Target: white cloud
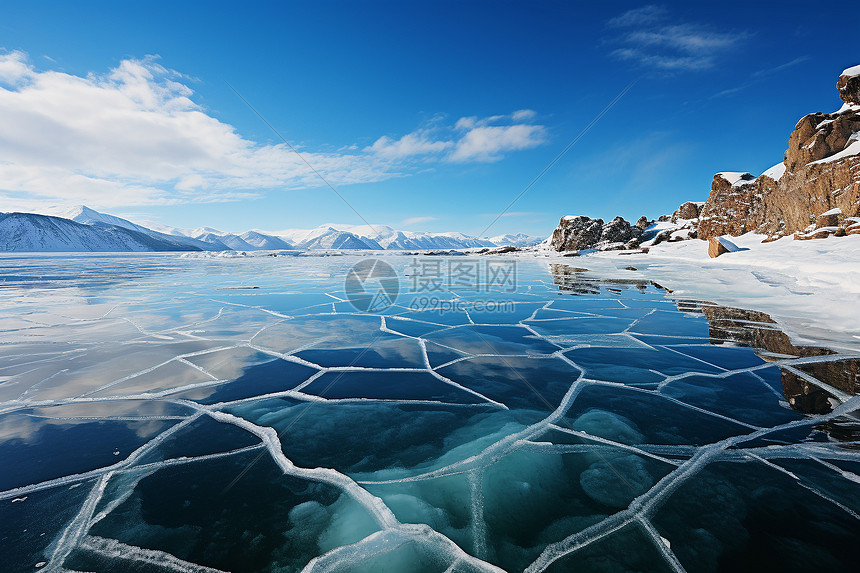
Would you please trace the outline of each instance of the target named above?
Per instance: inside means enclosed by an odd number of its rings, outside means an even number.
[[[419,131],[405,135],[399,139],[395,140],[385,136],[380,137],[368,150],[383,157],[390,158],[402,158],[412,156],[429,154],[442,152],[452,146],[454,142],[446,141],[431,141],[429,134],[425,131]]]
[[[192,90],[182,82],[182,76],[159,65],[153,57],[124,61],[107,74],[82,77],[54,71],[37,71],[20,51],[0,55],[0,78],[9,88],[0,87],[0,188],[6,209],[19,205],[72,202],[102,207],[193,202],[229,201],[259,196],[266,189],[317,186],[320,181],[286,145],[260,145],[239,136],[233,127],[214,118],[191,100]],[[397,175],[396,167],[368,154],[305,153],[305,158],[333,184],[380,181]]]
[[[612,29],[613,38],[610,43],[621,44],[609,54],[618,59],[634,62],[642,66],[667,71],[696,70],[706,69],[714,66],[718,57],[748,37],[746,32],[718,32],[698,23],[685,23],[667,24],[668,12],[662,7],[651,5],[626,12],[608,21],[606,26]]]
[[[533,110],[528,109],[524,109],[513,112],[510,117],[515,121],[527,121],[532,119],[536,117],[537,113]]]
[[[27,63],[27,55],[20,51],[13,51],[6,54],[0,54],[0,82],[8,84],[14,85],[27,78],[32,71]]]
[[[413,217],[405,219],[400,223],[401,225],[408,226],[417,224],[427,222],[438,220],[438,217],[428,216],[416,216],[418,217]]]
[[[402,158],[412,156],[428,156],[432,159],[454,162],[476,161],[481,162],[492,162],[501,159],[504,153],[535,147],[546,142],[546,130],[544,126],[530,123],[537,115],[534,110],[517,110],[510,115],[496,115],[483,118],[472,116],[459,118],[452,127],[440,125],[437,120],[432,127],[419,129],[396,140],[383,136],[365,150],[387,158]]]
[[[737,40],[736,34],[718,33],[705,30],[698,26],[687,24],[682,24],[662,27],[656,30],[642,30],[631,32],[627,37],[627,41],[643,47],[650,46],[662,46],[688,53],[704,53],[732,46]]]
[[[667,11],[663,6],[647,5],[639,8],[630,10],[620,15],[609,20],[606,24],[610,27],[621,27],[640,26],[653,23],[662,20],[666,15]]]
[[[519,124],[506,126],[485,126],[475,127],[467,132],[458,142],[450,157],[451,161],[470,161],[474,160],[487,162],[500,160],[503,152],[533,148],[545,142],[545,131],[543,127],[538,125]]]
[[[472,129],[478,123],[478,118],[474,116],[469,117],[463,117],[458,120],[455,124],[454,129],[461,130],[465,130]]]
[[[100,209],[121,206],[230,201],[257,197],[272,189],[291,189],[321,186],[319,179],[286,144],[263,145],[241,137],[233,126],[217,119],[192,100],[194,94],[186,77],[159,64],[156,56],[125,60],[106,74],[90,73],[84,77],[51,70],[38,70],[21,51],[0,53],[0,211],[58,203],[84,203]],[[408,174],[425,161],[466,160],[485,161],[498,159],[502,153],[535,145],[544,128],[524,123],[534,116],[520,112],[474,121],[474,129],[483,129],[495,121],[510,124],[484,134],[437,126],[438,120],[421,130],[397,138],[381,137],[368,149],[349,144],[334,152],[302,151],[303,157],[333,185],[375,182]]]

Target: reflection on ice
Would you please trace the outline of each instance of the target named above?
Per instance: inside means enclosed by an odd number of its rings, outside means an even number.
[[[0,552],[10,572],[38,568],[104,571],[694,571],[852,569],[851,541],[860,533],[860,358],[793,343],[766,314],[679,299],[647,280],[603,280],[585,268],[520,261],[517,293],[489,293],[513,302],[497,313],[474,307],[475,293],[453,295],[463,304],[451,313],[408,308],[408,295],[383,316],[358,313],[344,301],[343,278],[356,257],[206,260],[161,255],[45,257],[4,257],[0,337]],[[258,289],[234,290],[250,278]]]

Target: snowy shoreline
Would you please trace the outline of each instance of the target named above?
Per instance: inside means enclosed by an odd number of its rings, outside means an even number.
[[[731,239],[743,250],[711,259],[707,253],[707,242],[698,240],[662,243],[641,254],[623,255],[618,251],[597,252],[573,258],[553,253],[546,255],[552,262],[584,267],[604,278],[641,278],[654,281],[672,291],[672,297],[697,299],[767,313],[796,344],[825,345],[835,350],[860,353],[860,235],[809,241],[795,241],[788,237],[762,245],[763,235],[748,233]],[[635,273],[627,269],[628,265],[636,268]]]

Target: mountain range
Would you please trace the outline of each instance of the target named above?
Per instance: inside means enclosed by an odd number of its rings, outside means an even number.
[[[522,234],[506,235],[485,239],[454,232],[440,233],[401,231],[382,225],[323,225],[314,229],[291,229],[272,233],[253,229],[241,234],[226,233],[210,227],[203,227],[191,230],[150,223],[140,224],[84,206],[50,209],[47,214],[25,213],[0,213],[0,252],[54,252],[99,251],[103,252],[142,251],[214,251],[303,250],[333,249],[344,250],[408,250],[459,249],[513,245],[519,247],[535,245],[543,239]]]

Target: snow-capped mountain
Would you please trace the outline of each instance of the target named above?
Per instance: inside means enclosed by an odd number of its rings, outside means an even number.
[[[257,249],[268,250],[282,250],[295,248],[293,244],[283,238],[270,235],[255,231],[249,231],[239,236],[239,237],[248,244]]]
[[[70,220],[83,224],[92,225],[96,223],[102,223],[116,226],[148,234],[152,233],[152,230],[122,218],[112,215],[99,212],[83,205],[78,205],[71,207],[50,209],[47,214],[53,216]]]
[[[134,251],[198,251],[202,249],[184,243],[160,239],[135,230],[98,221],[88,224],[80,223],[64,218],[27,213],[0,213],[0,251],[11,252],[111,252]]]
[[[229,250],[257,250],[256,247],[243,240],[240,236],[230,233],[226,233],[219,236],[209,232],[208,232],[195,238],[203,240],[202,237],[206,237],[206,241],[219,242],[225,245]]]
[[[519,233],[517,234],[508,234],[491,237],[489,241],[499,246],[503,246],[528,247],[540,244],[545,238],[543,237],[526,235],[526,234]]]
[[[97,225],[108,225],[123,228],[147,235],[155,239],[169,243],[178,243],[190,248],[185,250],[225,250],[225,245],[220,244],[216,241],[209,241],[199,240],[192,236],[188,236],[184,234],[166,233],[143,226],[117,216],[103,213],[82,205],[68,208],[53,208],[48,210],[48,215],[70,220],[79,223],[92,226]]]
[[[323,225],[313,229],[292,229],[276,232],[253,230],[241,234],[227,233],[211,227],[185,229],[154,223],[141,224],[80,205],[69,208],[51,208],[47,215],[34,215],[29,219],[23,214],[7,223],[0,235],[0,250],[25,250],[29,247],[40,251],[53,250],[62,251],[199,250],[213,251],[302,250],[336,249],[341,250],[446,250],[506,246],[530,246],[539,242],[540,238],[523,235],[504,235],[490,239],[483,239],[455,232],[438,233],[403,231],[384,225]]]
[[[273,233],[296,243],[297,248],[344,248],[399,250],[460,249],[482,247],[493,247],[498,245],[485,239],[481,239],[456,232],[436,233],[401,231],[386,225],[324,225],[311,230],[292,229]],[[336,247],[317,246],[328,244],[356,245]]]
[[[309,231],[303,230],[289,230],[287,235],[279,235],[295,242],[297,249],[337,249],[360,250],[383,250],[382,246],[371,238],[329,226],[321,226]]]
[[[212,250],[222,251],[227,250],[232,250],[228,245],[221,241],[221,236],[210,233],[203,233],[193,238],[212,246]]]

